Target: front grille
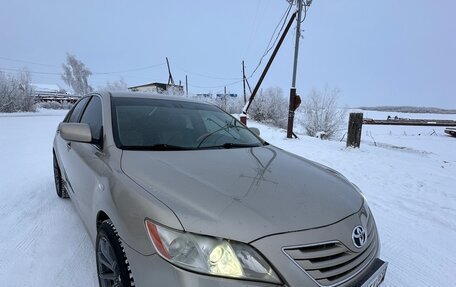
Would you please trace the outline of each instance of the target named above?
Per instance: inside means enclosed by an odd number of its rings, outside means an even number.
[[[356,252],[349,250],[345,245],[338,241],[329,242],[295,247],[283,248],[284,252],[298,265],[304,270],[319,284],[325,286],[337,285],[350,279],[355,274],[361,271],[375,256],[378,246],[377,234],[374,222],[371,215],[367,223],[368,240],[363,248]]]

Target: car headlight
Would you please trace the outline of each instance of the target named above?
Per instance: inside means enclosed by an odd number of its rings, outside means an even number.
[[[153,244],[159,255],[166,260],[182,268],[202,273],[219,276],[260,281],[275,283],[281,283],[279,277],[267,262],[257,251],[247,244],[218,238],[174,230],[154,223],[149,220],[145,220],[146,229]]]

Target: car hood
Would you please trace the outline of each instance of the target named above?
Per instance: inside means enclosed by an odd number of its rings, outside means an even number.
[[[345,178],[333,170],[270,145],[261,147],[206,150],[176,151],[124,151],[122,157],[122,170],[133,180],[173,210],[186,231],[241,241],[249,242],[267,235],[320,227],[334,223],[358,211],[362,207],[363,198]]]

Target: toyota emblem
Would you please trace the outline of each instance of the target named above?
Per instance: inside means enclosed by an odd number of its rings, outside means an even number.
[[[357,225],[353,230],[352,235],[352,239],[355,246],[355,247],[360,248],[362,248],[365,244],[367,241],[367,233],[364,227],[360,225]]]

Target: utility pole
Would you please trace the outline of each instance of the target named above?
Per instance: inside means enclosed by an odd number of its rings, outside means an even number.
[[[250,94],[252,94],[252,90],[250,86],[249,82],[246,77],[245,81],[249,90]]]
[[[244,99],[244,103],[245,105],[247,101],[246,96],[246,83],[245,68],[244,61],[242,61],[242,65],[243,79],[243,85]]]
[[[308,1],[306,0],[297,0],[297,5],[298,13],[297,17],[296,34],[295,45],[294,60],[292,80],[292,85],[290,91],[289,110],[288,119],[287,134],[287,138],[292,138],[293,134],[294,115],[296,107],[296,81],[297,69],[299,50],[299,43],[301,35],[301,22],[303,5],[303,1]],[[310,5],[311,0],[308,4]]]
[[[188,97],[188,79],[186,74],[185,78],[186,86],[186,94]]]
[[[174,79],[173,79],[170,67],[169,61],[167,57],[166,56],[166,60],[169,74],[168,83],[168,85],[174,85]]]

